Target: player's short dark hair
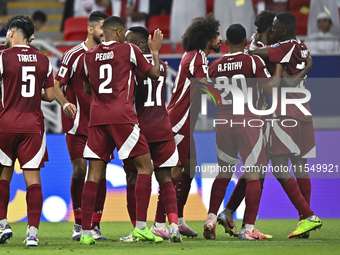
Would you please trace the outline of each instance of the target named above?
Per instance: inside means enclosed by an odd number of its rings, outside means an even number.
[[[7,30],[11,30],[12,28],[16,28],[21,30],[24,36],[24,38],[28,40],[34,32],[34,26],[33,22],[28,16],[20,15],[16,15],[9,19],[6,26]]]
[[[40,22],[45,23],[47,21],[47,17],[45,13],[41,11],[37,11],[33,13],[32,17],[33,21],[42,21]]]
[[[130,27],[128,30],[136,34],[141,37],[141,38],[147,42],[148,40],[149,34],[148,30],[144,27],[140,26],[133,26],[135,27]]]
[[[103,28],[105,29],[106,28],[108,29],[114,27],[121,26],[125,27],[125,23],[124,22],[120,17],[115,16],[111,16],[107,18],[106,18],[103,24]]]
[[[242,43],[246,38],[246,31],[244,27],[240,24],[232,24],[228,29],[227,28],[226,35],[228,42],[229,43],[233,45],[238,45]]]
[[[267,10],[265,10],[256,16],[254,24],[258,29],[258,33],[262,33],[272,26],[273,22],[274,19],[277,14],[275,12]]]
[[[95,22],[100,22],[100,20],[104,20],[110,16],[107,13],[99,11],[95,11],[91,13],[88,20],[88,25],[89,27],[90,23]]]
[[[220,25],[220,22],[214,18],[210,13],[204,17],[199,17],[195,18],[187,29],[182,37],[182,47],[184,51],[199,50],[204,50],[206,47],[206,43],[211,40],[217,37],[218,33],[217,31]]]
[[[282,26],[282,27],[288,31],[288,33],[295,33],[296,23],[297,23],[294,14],[293,14],[289,12],[282,12],[278,14],[277,15],[276,17]]]

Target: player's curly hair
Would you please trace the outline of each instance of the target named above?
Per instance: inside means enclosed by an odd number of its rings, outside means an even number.
[[[182,37],[182,47],[184,51],[199,50],[204,50],[207,42],[217,37],[218,35],[217,30],[220,26],[220,22],[214,18],[210,13],[204,17],[198,17],[192,20],[192,22]]]
[[[272,11],[265,10],[256,16],[254,23],[255,26],[258,27],[258,32],[261,33],[265,32],[266,30],[272,26],[273,22],[274,19],[277,14],[276,13]]]
[[[31,20],[28,16],[20,15],[16,15],[9,19],[6,25],[6,29],[9,30],[13,29],[11,28],[16,28],[21,30],[24,36],[25,37],[23,38],[28,40],[34,32],[34,25],[32,19]]]

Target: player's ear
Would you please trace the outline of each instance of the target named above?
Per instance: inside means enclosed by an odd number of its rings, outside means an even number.
[[[92,26],[88,26],[87,29],[88,34],[92,35],[93,33],[93,27]]]
[[[229,46],[228,41],[226,38],[225,43],[228,47]]]

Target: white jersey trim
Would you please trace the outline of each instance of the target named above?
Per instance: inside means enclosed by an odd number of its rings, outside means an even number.
[[[195,60],[196,58],[197,54],[197,52],[191,61],[189,65],[189,70],[192,75],[194,75]]]
[[[263,134],[261,129],[259,129],[259,136],[258,140],[250,153],[245,161],[244,166],[247,167],[255,166],[255,165],[258,160],[260,154],[263,148]]]
[[[40,149],[36,155],[28,162],[22,166],[20,167],[23,169],[34,169],[39,168],[39,166],[43,158],[46,148],[46,129],[44,132],[42,141]]]
[[[217,157],[224,162],[228,163],[229,164],[237,164],[241,162],[242,161],[238,158],[234,158],[224,152],[218,148],[217,144],[216,146],[216,149]]]
[[[189,79],[187,78],[186,78],[181,94],[177,101],[176,101],[175,105],[180,101],[189,87],[191,83]]]
[[[102,159],[96,154],[89,148],[87,142],[86,145],[84,149],[83,156],[85,158],[89,158]]]
[[[176,134],[174,137],[174,138],[176,145],[177,145],[183,140],[185,136],[180,134]]]
[[[175,134],[176,133],[182,128],[186,121],[189,115],[189,110],[190,112],[191,104],[188,108],[187,112],[186,112],[181,120],[173,127],[172,126],[172,130]]]
[[[280,62],[281,63],[288,63],[290,60],[293,52],[295,48],[295,43],[289,52],[288,52]]]
[[[128,158],[131,152],[137,143],[139,139],[140,135],[140,129],[136,123],[132,132],[131,132],[129,136],[121,147],[118,151],[119,160],[120,159],[122,160]]]
[[[171,167],[176,166],[179,160],[179,156],[177,148],[177,147],[176,145],[174,153],[171,156],[168,160],[161,165],[160,164],[159,168],[164,167]]]
[[[301,157],[304,158],[316,158],[316,147],[314,146],[310,151],[303,156]]]
[[[133,48],[129,43],[130,49],[130,62],[134,64],[136,67],[137,65],[137,61],[135,53]]]
[[[301,152],[300,153],[300,149],[298,146],[288,134],[276,123],[278,122],[274,122],[273,126],[273,130],[276,135],[281,142],[288,148],[290,152],[296,156],[299,156]]]
[[[73,54],[74,54],[82,49],[82,47],[83,46],[79,45],[77,46],[76,46],[72,49],[65,53],[64,58],[62,62],[62,64],[67,65],[68,65],[68,63]]]
[[[12,158],[9,158],[0,148],[0,163],[4,166],[12,166],[13,162],[11,159]]]
[[[80,107],[78,98],[76,95],[77,109],[76,115],[74,120],[74,124],[72,128],[68,133],[73,135],[76,134],[77,130],[79,126],[80,114]]]

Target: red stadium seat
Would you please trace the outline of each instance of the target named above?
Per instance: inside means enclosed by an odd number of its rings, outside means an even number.
[[[87,27],[88,17],[71,17],[66,20],[64,24],[64,40],[67,41],[81,41],[86,39],[87,35]]]
[[[308,19],[308,13],[307,15],[302,13],[299,11],[291,11],[295,16],[297,21],[295,33],[297,34],[295,35],[307,35]]]
[[[181,44],[177,44],[176,46],[176,50],[175,53],[178,54],[183,54],[184,52],[183,48],[182,50],[182,45]]]
[[[170,44],[163,44],[159,52],[159,54],[172,54],[172,45]]]
[[[157,15],[150,18],[148,22],[148,30],[151,35],[153,35],[155,29],[156,30],[158,28],[162,31],[164,38],[165,39],[169,39],[170,21],[170,15],[166,14],[162,15]]]
[[[220,50],[221,55],[222,54],[229,53],[229,46],[224,43],[226,42],[222,42]]]
[[[73,47],[75,46],[57,46],[56,48],[63,53],[64,53],[69,50]]]
[[[210,14],[208,13],[213,13],[214,0],[206,0],[207,13]]]

